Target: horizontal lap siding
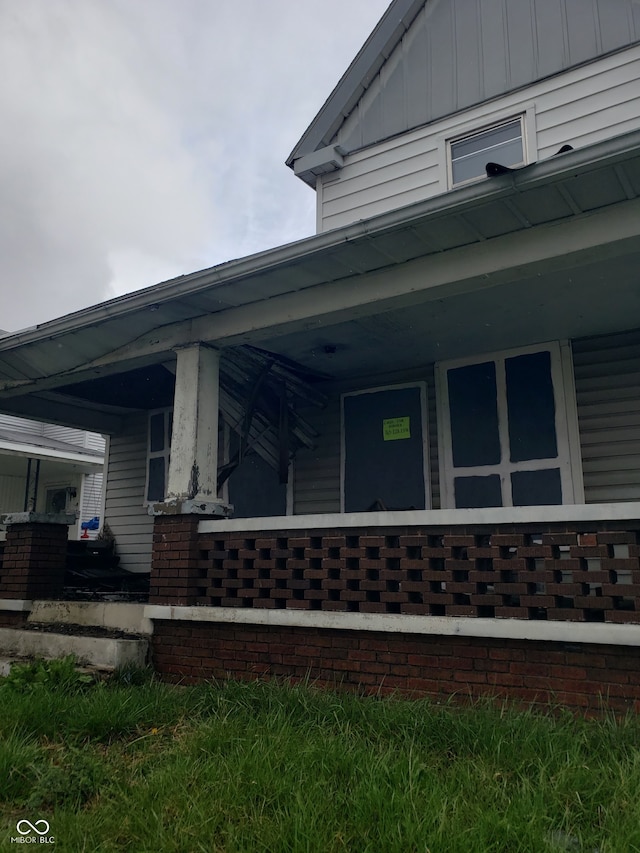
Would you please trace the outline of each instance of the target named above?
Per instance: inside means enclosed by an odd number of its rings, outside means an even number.
[[[316,448],[298,451],[294,465],[294,499],[293,508],[294,514],[331,513],[340,512],[340,403],[338,395],[331,395],[327,406],[321,411],[305,413],[304,418],[317,430]]]
[[[114,534],[121,567],[131,571],[149,571],[150,567],[153,526],[153,519],[148,515],[145,500],[147,437],[147,421],[146,414],[129,418],[124,431],[111,437],[108,467],[108,481],[106,493],[105,519]]]
[[[4,428],[40,436],[43,434],[43,425],[42,423],[9,415],[0,414],[0,428]]]
[[[585,488],[585,498],[587,503],[614,501],[640,500],[640,330],[620,334],[580,340],[573,343],[579,426]]]
[[[93,474],[85,475],[82,492],[82,501],[80,521],[85,522],[97,517],[101,518],[102,514],[102,504],[103,474],[100,472]],[[96,534],[91,533],[91,538]]]
[[[468,133],[509,114],[517,115],[529,107],[535,114],[536,140],[529,140],[531,161],[547,159],[566,143],[579,148],[640,128],[640,46],[634,47],[537,83],[529,87],[348,154],[343,169],[324,178],[318,196],[319,214],[319,230],[325,231],[447,192],[445,140],[461,133]]]
[[[11,512],[22,509],[24,505],[25,489],[25,476],[0,475],[0,512]]]

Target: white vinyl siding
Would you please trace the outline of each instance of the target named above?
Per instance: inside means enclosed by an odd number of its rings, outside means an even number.
[[[446,145],[448,140],[526,111],[525,132],[529,163],[553,156],[565,143],[580,148],[640,128],[640,46],[636,46],[571,70],[518,91],[348,154],[341,170],[321,179],[321,188],[318,194],[318,231],[326,231],[447,192]]]
[[[578,413],[586,503],[640,500],[640,330],[575,341],[573,345]]]
[[[100,473],[90,474],[84,476],[82,485],[80,515],[79,522],[85,522],[97,517],[102,521],[103,510],[102,505],[103,475],[101,471]],[[89,531],[90,538],[94,538],[98,531]]]
[[[103,452],[105,445],[104,437],[100,434],[88,432],[74,428],[39,422],[8,415],[0,415],[0,428],[9,429],[23,434],[43,437],[67,443],[75,446]]]
[[[318,433],[315,449],[303,449],[298,452],[293,467],[293,514],[331,513],[340,512],[340,399],[338,394],[332,394],[326,407],[320,411],[312,409],[304,414],[305,419]]]
[[[0,513],[11,512],[23,509],[25,492],[25,477],[12,475],[0,475]]]
[[[0,428],[3,428],[35,435],[43,435],[43,425],[42,423],[4,414],[0,414]]]
[[[105,519],[115,536],[117,550],[122,568],[132,571],[150,571],[153,528],[153,519],[148,515],[145,495],[148,421],[146,413],[129,418],[123,431],[111,437],[108,462],[108,479],[106,493]]]

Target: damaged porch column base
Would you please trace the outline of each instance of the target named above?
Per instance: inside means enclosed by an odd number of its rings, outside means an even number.
[[[193,604],[208,583],[206,569],[202,572],[198,542],[198,523],[204,518],[228,517],[232,509],[217,497],[218,453],[219,352],[210,347],[197,344],[177,349],[176,377],[170,459],[166,500],[150,507],[149,512],[155,517],[149,599],[153,603]]]
[[[7,530],[4,554],[0,571],[0,599],[32,600],[37,599],[54,599],[62,597],[66,567],[68,528],[77,522],[75,515],[23,512],[0,515],[0,522],[7,525]]]

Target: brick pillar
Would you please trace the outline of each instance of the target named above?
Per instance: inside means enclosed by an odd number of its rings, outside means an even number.
[[[62,597],[66,564],[68,529],[67,523],[50,523],[39,521],[8,524],[3,560],[0,570],[0,598],[19,599],[53,599]]]
[[[154,527],[149,599],[149,603],[162,604],[187,605],[195,604],[198,593],[198,586],[204,582],[199,579],[199,567],[200,553],[198,539],[198,523],[204,516],[185,514],[175,515],[157,516],[154,521]]]

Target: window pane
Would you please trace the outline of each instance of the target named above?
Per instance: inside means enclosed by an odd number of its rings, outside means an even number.
[[[455,501],[456,508],[502,507],[501,483],[499,474],[485,476],[458,477],[454,479]]]
[[[164,457],[154,457],[149,460],[149,475],[147,499],[150,501],[160,501],[164,500],[165,494],[165,461]]]
[[[562,503],[562,493],[560,471],[559,467],[545,470],[515,472],[511,474],[513,506],[554,505]]]
[[[164,413],[158,413],[150,416],[150,452],[160,452],[164,450]]]
[[[460,467],[499,464],[501,459],[496,392],[496,381],[495,364],[490,362],[448,370],[448,382],[452,448],[454,467]]]
[[[502,126],[491,128],[458,141],[451,144],[452,159],[457,159],[486,150],[500,144],[521,138],[521,124],[519,119]]]
[[[506,374],[507,400],[511,462],[516,462],[533,459],[556,458],[558,454],[555,424],[555,405],[551,372],[551,357],[548,351],[507,358],[505,364]]]
[[[495,162],[508,167],[519,165],[523,163],[522,139],[505,143],[452,162],[452,176],[454,185],[478,177],[486,177],[486,163]]]
[[[488,162],[495,162],[508,167],[524,164],[524,153],[521,123],[519,119],[505,125],[489,129],[451,144],[450,151],[453,183],[457,184],[474,178],[487,176],[485,168]]]

